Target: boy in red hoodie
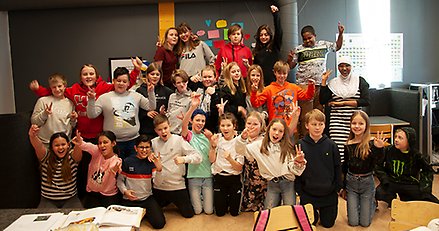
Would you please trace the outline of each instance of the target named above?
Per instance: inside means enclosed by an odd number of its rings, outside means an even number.
[[[215,62],[215,66],[217,71],[217,73],[221,73],[222,65],[227,64],[231,62],[236,62],[241,70],[242,76],[247,76],[247,68],[253,64],[252,56],[252,52],[248,47],[244,45],[243,40],[243,35],[241,26],[238,24],[233,24],[228,30],[228,38],[230,42],[222,47],[217,54],[217,58]]]

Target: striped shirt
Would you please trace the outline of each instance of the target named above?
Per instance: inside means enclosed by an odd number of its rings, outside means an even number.
[[[344,162],[344,146],[348,139],[350,131],[350,119],[355,110],[360,110],[359,107],[346,106],[336,107],[332,106],[330,112],[329,129],[329,133],[330,137],[337,145],[340,153],[341,161]],[[344,99],[332,93],[332,101],[335,102],[347,101],[360,99],[361,94],[358,88],[356,95],[348,99]]]
[[[72,157],[73,150],[71,150],[66,154],[65,158],[68,158],[68,163],[70,166],[72,174],[72,178],[68,181],[64,181],[62,174],[62,163],[63,159],[57,159],[55,168],[53,172],[52,181],[48,182],[47,170],[48,168],[48,160],[50,155],[48,151],[41,162],[41,195],[45,198],[52,200],[62,200],[69,199],[76,195],[77,191],[76,185],[77,169],[77,164]]]

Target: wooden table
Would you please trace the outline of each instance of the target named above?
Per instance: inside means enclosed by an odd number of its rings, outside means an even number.
[[[405,121],[395,118],[388,116],[370,116],[370,122],[371,126],[378,125],[391,125],[391,143],[393,143],[394,135],[394,131],[396,127],[405,126],[409,126],[410,124],[409,122]]]

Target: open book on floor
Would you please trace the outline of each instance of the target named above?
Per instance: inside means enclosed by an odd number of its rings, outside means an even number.
[[[47,213],[43,214],[31,214],[23,215],[16,220],[4,230],[6,231],[30,231],[28,230],[37,231],[43,231],[52,230],[57,227],[59,227],[58,222],[64,220],[66,216],[62,213]]]
[[[73,224],[89,223],[90,222],[102,227],[108,226],[109,227],[131,227],[140,228],[141,221],[145,213],[145,209],[138,207],[129,207],[117,205],[112,205],[107,208],[101,207],[94,208],[81,211],[73,211],[68,214],[67,217],[61,226],[61,228],[67,227],[68,225]]]

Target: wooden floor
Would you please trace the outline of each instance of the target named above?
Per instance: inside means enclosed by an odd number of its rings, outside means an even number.
[[[233,231],[243,231],[252,230],[253,220],[253,213],[245,212],[236,217],[233,217],[229,215],[222,217],[218,217],[215,215],[197,215],[190,219],[186,219],[179,215],[175,208],[165,208],[166,223],[167,222],[163,230],[169,231],[194,230],[203,230],[212,231],[216,230]],[[359,227],[350,227],[347,223],[346,203],[343,199],[339,199],[339,211],[335,226],[329,229],[324,228],[321,226],[317,226],[318,230],[338,230],[343,231],[366,230],[371,230],[375,231],[388,230],[388,224],[390,220],[390,210],[385,202],[379,202],[378,208],[372,222],[371,226],[367,228]],[[439,197],[439,175],[436,174],[433,185],[433,194],[437,197]],[[145,220],[142,224],[141,230],[153,230]]]

